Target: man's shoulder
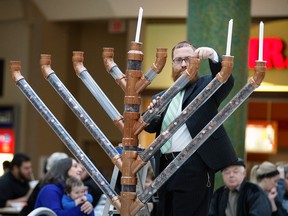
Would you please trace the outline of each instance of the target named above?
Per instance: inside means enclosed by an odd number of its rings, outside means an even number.
[[[9,172],[6,173],[2,176],[0,178],[0,185],[5,185],[10,183],[13,178],[12,174]]]
[[[261,192],[259,193],[264,193],[264,192],[257,184],[247,181],[246,181],[243,186],[243,190],[247,190],[246,191],[248,190],[252,193]]]
[[[218,194],[218,195],[223,193],[224,192],[226,187],[224,186],[226,185],[222,186],[215,190],[214,194]]]

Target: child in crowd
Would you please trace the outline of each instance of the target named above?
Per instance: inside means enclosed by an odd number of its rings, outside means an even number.
[[[70,177],[66,180],[65,185],[65,189],[64,191],[65,193],[62,198],[62,205],[64,209],[68,209],[82,204],[87,201],[90,201],[88,202],[92,203],[93,199],[92,195],[87,193],[87,190],[84,185],[82,181],[73,177]]]

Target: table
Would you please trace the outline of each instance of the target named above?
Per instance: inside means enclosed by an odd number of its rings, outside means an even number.
[[[18,208],[12,207],[3,207],[5,208],[0,208],[0,216],[13,215],[19,215],[20,212],[22,208],[16,207]]]

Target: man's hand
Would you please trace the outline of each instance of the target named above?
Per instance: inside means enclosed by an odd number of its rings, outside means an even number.
[[[200,47],[196,49],[194,53],[197,57],[204,60],[205,59],[211,58],[209,59],[214,59],[214,53],[215,53],[217,52],[213,49],[209,47]]]
[[[160,96],[157,96],[155,100],[154,98],[149,105],[148,107],[148,111],[151,113],[154,111],[155,105],[159,100],[160,98]]]

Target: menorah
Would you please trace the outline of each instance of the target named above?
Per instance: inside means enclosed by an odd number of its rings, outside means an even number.
[[[254,75],[249,79],[247,83],[195,137],[155,179],[149,187],[139,192],[136,187],[138,179],[137,174],[161,148],[166,142],[195,112],[202,105],[224,84],[232,73],[234,57],[230,55],[233,20],[229,21],[229,26],[226,55],[222,55],[222,69],[215,77],[165,130],[145,149],[140,149],[138,136],[155,116],[163,112],[173,97],[187,85],[197,75],[201,60],[197,57],[192,57],[189,61],[189,66],[182,74],[165,92],[157,102],[154,109],[147,111],[140,116],[141,94],[162,70],[166,63],[167,53],[167,48],[157,48],[155,61],[145,74],[142,71],[143,54],[142,45],[139,41],[140,29],[143,10],[140,7],[135,41],[132,41],[127,56],[127,68],[124,75],[114,61],[114,48],[103,48],[103,60],[106,70],[125,93],[123,115],[120,114],[93,79],[84,65],[84,51],[74,51],[72,57],[73,66],[76,73],[108,115],[122,134],[122,153],[121,155],[81,106],[61,81],[51,67],[51,55],[42,54],[40,60],[41,69],[44,76],[105,152],[121,173],[121,193],[117,194],[100,172],[39,97],[21,74],[21,61],[10,61],[10,69],[12,77],[18,87],[74,156],[83,166],[91,177],[105,194],[121,216],[133,216],[137,214],[158,190],[178,169],[217,129],[249,96],[261,83],[264,78],[266,70],[266,62],[262,60],[263,42],[263,26],[260,32],[262,37],[259,49],[259,58],[256,62]]]

